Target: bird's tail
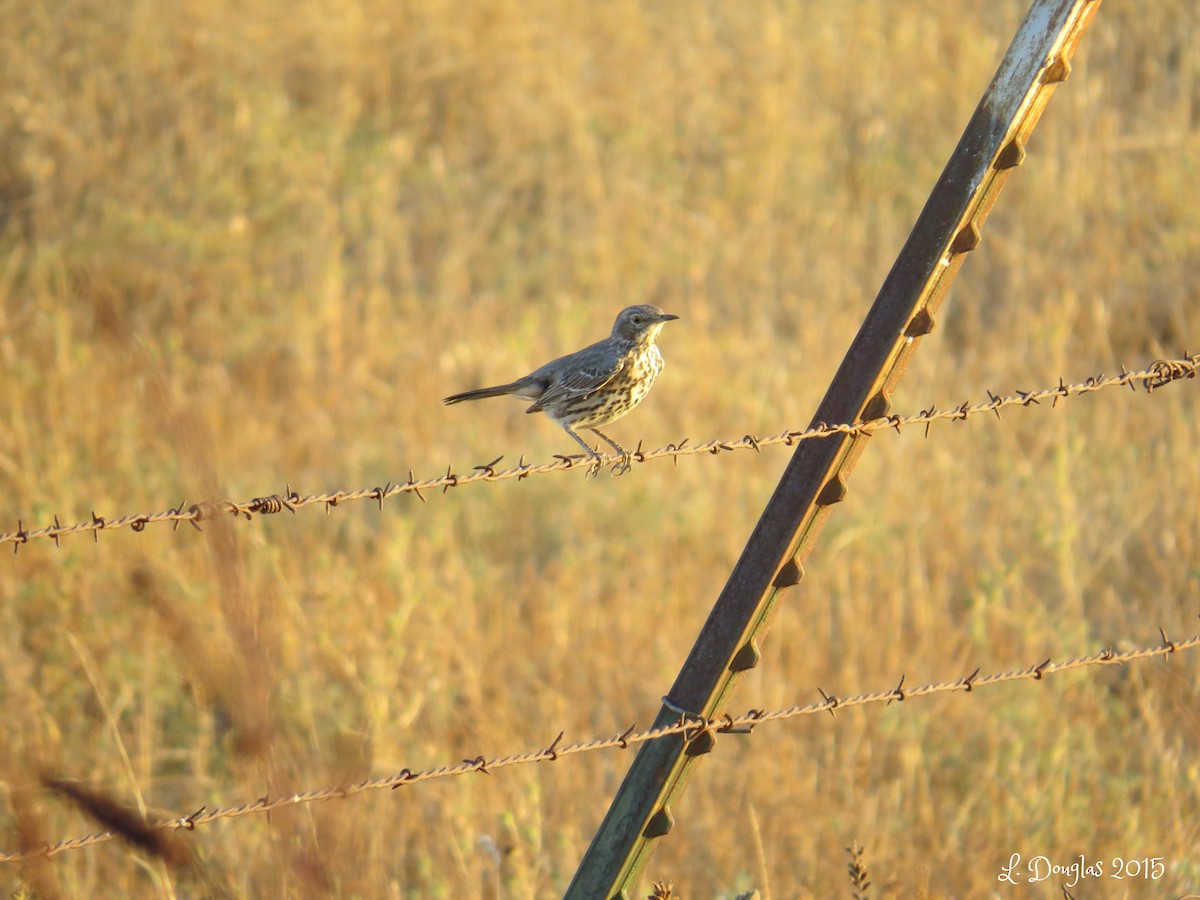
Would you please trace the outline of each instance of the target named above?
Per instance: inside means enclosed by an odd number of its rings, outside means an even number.
[[[471,390],[452,395],[443,399],[443,404],[451,405],[456,403],[512,394],[517,392],[522,388],[518,382],[508,384]]]

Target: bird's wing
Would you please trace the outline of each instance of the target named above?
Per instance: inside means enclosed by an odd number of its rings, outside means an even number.
[[[581,398],[601,388],[615,377],[625,367],[625,358],[619,358],[607,366],[583,366],[573,367],[562,377],[551,384],[542,395],[527,411],[531,413],[539,411],[560,401]]]

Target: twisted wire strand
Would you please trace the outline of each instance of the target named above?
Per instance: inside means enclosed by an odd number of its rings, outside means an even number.
[[[751,434],[732,440],[716,439],[693,445],[687,439],[645,452],[640,445],[626,457],[605,453],[597,464],[580,455],[555,457],[555,462],[536,465],[525,464],[523,455],[515,467],[496,470],[503,456],[458,474],[448,467],[445,474],[418,481],[410,470],[407,481],[368,488],[301,495],[288,485],[284,493],[254,498],[246,503],[223,498],[188,505],[185,501],[173,508],[152,513],[134,513],[111,519],[92,513],[92,519],[63,525],[56,514],[53,525],[27,530],[20,519],[16,530],[0,533],[0,545],[11,543],[15,551],[32,540],[49,539],[58,544],[62,537],[84,532],[98,533],[129,527],[139,533],[152,523],[171,522],[175,528],[186,522],[199,530],[201,522],[222,513],[252,519],[254,514],[267,515],[323,503],[327,510],[344,502],[372,499],[379,503],[398,494],[411,493],[425,503],[425,491],[449,489],[479,482],[491,482],[583,468],[593,472],[611,463],[616,471],[625,471],[634,463],[643,463],[669,457],[677,464],[680,457],[783,445],[790,447],[799,442],[836,435],[858,436],[913,425],[924,425],[926,437],[931,424],[938,421],[962,421],[984,413],[1015,407],[1028,407],[1049,399],[1055,407],[1059,400],[1124,385],[1135,391],[1139,382],[1148,393],[1177,380],[1196,378],[1200,354],[1185,354],[1181,358],[1156,361],[1139,370],[1114,376],[1097,375],[1070,385],[1060,378],[1057,385],[1033,391],[1015,391],[1004,396],[988,392],[989,401],[943,409],[932,406],[913,414],[884,416],[852,424],[817,424],[805,430],[791,430],[761,438]]]
[[[478,773],[491,774],[506,767],[554,761],[566,756],[608,749],[625,749],[632,745],[680,734],[689,742],[705,734],[749,734],[756,725],[861,706],[907,700],[950,692],[974,693],[977,689],[1010,682],[1036,680],[1075,669],[1104,665],[1118,665],[1200,648],[1200,633],[1181,641],[1173,641],[1160,629],[1162,643],[1118,652],[1110,647],[1086,656],[1055,662],[1049,658],[1024,668],[981,676],[978,669],[958,680],[934,682],[905,688],[903,675],[894,688],[842,697],[830,695],[818,688],[822,701],[775,709],[751,709],[737,716],[727,714],[715,720],[681,710],[677,722],[661,727],[636,732],[636,723],[618,735],[562,745],[563,731],[547,747],[488,759],[483,755],[434,768],[404,770],[387,776],[367,779],[352,784],[312,789],[276,798],[266,796],[234,806],[208,808],[204,805],[192,813],[150,823],[153,828],[191,830],[217,820],[244,816],[312,802],[346,798],[371,790],[395,789],[434,779]],[[35,857],[50,858],[64,852],[103,843],[117,836],[115,832],[107,831],[66,839],[35,849],[11,853],[0,852],[0,863],[9,863]]]

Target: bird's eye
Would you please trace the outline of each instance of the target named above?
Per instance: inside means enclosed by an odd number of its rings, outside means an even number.
[[[642,322],[642,317],[639,315],[634,315],[631,321],[636,325],[640,325]]]

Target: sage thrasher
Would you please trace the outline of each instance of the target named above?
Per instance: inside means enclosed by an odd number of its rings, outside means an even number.
[[[443,399],[446,405],[508,394],[534,401],[526,413],[544,412],[582,446],[594,462],[602,458],[576,433],[575,428],[588,428],[624,457],[630,456],[626,450],[599,430],[635,408],[646,395],[664,367],[664,361],[655,341],[665,322],[679,318],[653,305],[635,305],[622,310],[617,316],[610,336],[581,350],[553,360],[512,383],[462,392]]]

